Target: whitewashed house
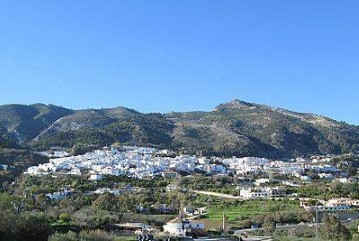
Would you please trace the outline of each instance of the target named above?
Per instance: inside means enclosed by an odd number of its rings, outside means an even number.
[[[181,220],[177,218],[177,219],[171,221],[166,223],[163,227],[165,233],[167,233],[172,236],[179,237],[185,237],[187,236],[187,232],[196,231],[201,231],[205,230],[205,226],[203,223],[195,222],[187,220]]]

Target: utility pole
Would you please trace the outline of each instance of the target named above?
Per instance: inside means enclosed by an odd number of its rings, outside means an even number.
[[[315,217],[316,221],[316,241],[318,241],[318,202],[316,202],[315,211],[316,209],[316,219]]]
[[[224,234],[225,231],[225,214],[223,210],[222,221],[222,228]]]

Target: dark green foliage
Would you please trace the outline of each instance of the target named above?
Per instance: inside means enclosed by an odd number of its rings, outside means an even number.
[[[79,233],[70,232],[65,234],[57,233],[50,237],[48,241],[79,241],[77,240],[86,241],[111,241],[120,240],[116,238],[116,235],[102,231],[98,230],[94,231],[82,231]]]
[[[359,185],[357,181],[349,183],[347,183],[333,182],[329,184],[327,184],[323,182],[319,182],[302,186],[296,189],[295,192],[299,192],[297,193],[302,197],[325,199],[345,197],[350,197],[354,199],[355,199],[359,198]]]
[[[112,194],[106,193],[108,194],[103,194],[99,196],[98,197],[97,199],[92,202],[92,208],[94,209],[98,209],[110,211],[115,211],[120,209],[119,204],[119,203],[116,197]]]
[[[12,234],[20,241],[47,241],[48,237],[52,232],[51,226],[50,226],[48,221],[44,216],[32,214],[24,213],[26,214],[21,214],[16,216],[15,222],[12,228]]]
[[[27,149],[10,149],[0,148],[0,164],[4,164],[9,166],[7,171],[0,170],[0,184],[6,181],[12,181],[19,175],[28,167],[33,165],[37,165],[43,163],[48,162],[48,158],[34,153]]]
[[[161,114],[143,114],[133,110],[122,107],[107,109],[91,109],[74,111],[51,105],[47,106],[39,104],[29,106],[15,105],[0,106],[0,147],[12,147],[29,144],[39,149],[46,149],[52,146],[61,146],[71,148],[75,145],[100,145],[111,144],[115,142],[132,145],[150,145],[162,148],[171,148],[186,153],[193,154],[200,150],[206,155],[229,156],[235,155],[240,156],[289,157],[313,154],[336,154],[354,152],[359,151],[359,128],[321,116],[293,112],[281,109],[234,100],[228,103],[219,105],[213,112],[192,112]],[[350,170],[354,172],[354,168]]]
[[[277,157],[286,157],[318,153],[335,153],[348,152],[357,150],[357,143],[359,139],[359,135],[358,128],[319,116],[308,114],[297,113],[279,109],[275,109],[267,106],[252,104],[236,100],[229,103],[220,105],[212,112],[177,113],[168,115],[171,119],[180,124],[174,140],[180,142],[184,147],[190,142],[191,138],[201,143],[208,143],[205,150],[211,153],[221,154],[250,155],[254,154],[258,156]],[[202,135],[203,131],[207,131],[207,135]],[[193,146],[198,145],[194,141]]]
[[[11,202],[15,199],[6,194],[0,193],[0,241],[5,241],[10,234],[12,224],[11,220],[14,220],[15,217],[12,203]]]
[[[159,114],[147,114],[142,116],[138,116],[138,118],[133,120],[134,123],[137,128],[133,134],[135,141],[143,145],[153,144],[158,146],[159,145],[164,144],[164,148],[167,144],[167,147],[171,141],[171,137],[170,134],[174,127],[174,124],[166,119],[163,115]]]
[[[89,208],[85,207],[81,209],[76,211],[71,215],[71,219],[75,224],[81,228],[103,228],[107,227],[107,225],[118,222],[121,218],[121,214],[116,212],[112,212],[104,210],[98,210],[91,208]]]
[[[265,234],[270,235],[272,235],[274,232],[276,228],[276,224],[275,220],[271,217],[269,216],[264,219],[264,222],[262,226],[264,230]]]
[[[75,145],[98,145],[102,146],[116,142],[134,145],[155,145],[161,147],[169,147],[171,140],[170,134],[173,127],[173,123],[169,121],[161,114],[143,114],[123,108],[125,110],[119,111],[117,107],[115,109],[80,111],[73,115],[65,117],[58,123],[51,127],[34,142],[34,146],[41,149],[45,149],[51,146],[56,146],[71,147]]]
[[[52,146],[71,147],[78,145],[79,146],[98,145],[103,146],[107,143],[111,143],[114,141],[109,134],[99,129],[91,128],[85,128],[87,129],[74,130],[70,130],[56,133],[52,135],[42,137],[36,142],[35,147],[42,149],[46,149]]]
[[[0,148],[19,148],[19,145],[17,145],[16,141],[11,138],[11,134],[7,132],[6,128],[0,125]]]
[[[82,155],[88,152],[90,152],[94,150],[102,148],[98,145],[89,145],[78,143],[77,143],[72,147],[71,152],[71,154],[76,156],[77,155]]]
[[[349,230],[341,223],[339,219],[334,216],[330,215],[325,215],[324,218],[324,224],[321,231],[322,235],[322,237],[326,239],[326,240],[339,241],[343,241],[350,240],[351,236]]]
[[[69,114],[73,113],[73,111],[60,107],[52,105],[35,104],[30,106],[22,105],[6,105],[0,106],[0,125],[7,129],[12,139],[18,141],[29,141],[36,137],[39,133],[50,125],[58,119]]]
[[[40,213],[22,212],[23,201],[21,199],[11,196],[7,194],[1,193],[0,196],[0,240],[13,240],[14,237],[18,241],[46,241],[52,230],[47,219]]]
[[[298,193],[303,197],[312,197],[310,198],[316,197],[320,197],[325,194],[329,191],[325,183],[314,183],[316,184],[311,184],[302,186],[298,189]]]

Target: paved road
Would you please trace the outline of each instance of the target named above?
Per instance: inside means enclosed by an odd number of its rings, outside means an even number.
[[[242,201],[248,200],[248,198],[244,198],[239,196],[235,196],[227,194],[213,192],[205,191],[190,190],[190,191],[198,194],[214,196],[224,198],[230,199],[234,199]]]
[[[243,241],[272,241],[272,238],[269,236],[252,236],[254,237],[243,238]]]

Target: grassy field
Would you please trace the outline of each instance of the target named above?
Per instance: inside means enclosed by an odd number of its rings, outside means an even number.
[[[208,207],[208,215],[200,220],[205,223],[209,229],[217,229],[221,226],[223,215],[223,211],[227,219],[228,224],[236,225],[240,226],[242,221],[247,219],[252,216],[264,214],[268,214],[283,211],[297,209],[299,208],[299,201],[289,200],[250,200],[241,202],[235,201],[226,200],[226,201],[218,199],[211,203]]]
[[[253,215],[273,213],[278,211],[282,211],[295,209],[299,207],[299,201],[287,200],[248,200],[250,201],[238,202],[229,202],[225,203],[219,202],[208,207],[208,219],[213,221],[222,220],[222,216],[223,212],[224,212],[229,221],[235,221],[239,219],[243,219]]]
[[[134,236],[123,236],[119,237],[116,241],[135,241],[138,239]]]
[[[278,238],[274,237],[274,241],[327,241],[329,240],[323,239],[318,238],[318,240],[315,239],[317,238],[304,238],[288,237],[282,237]]]

